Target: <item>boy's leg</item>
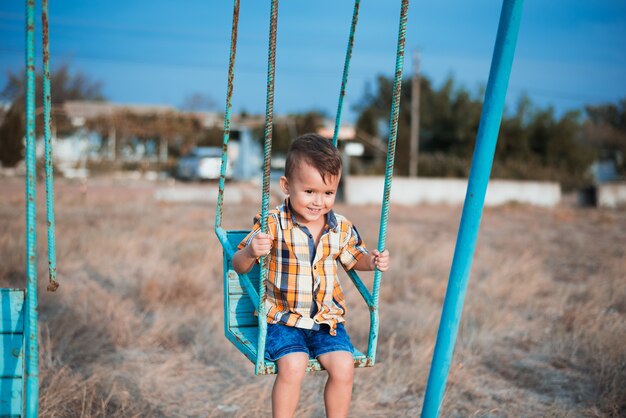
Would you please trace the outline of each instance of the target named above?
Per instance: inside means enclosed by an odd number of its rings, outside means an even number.
[[[272,392],[272,411],[274,418],[293,418],[299,400],[301,383],[304,377],[309,358],[308,353],[299,352],[295,352],[285,355],[277,360],[277,364],[278,372],[274,384]]]
[[[327,371],[329,376],[326,384],[324,396],[327,418],[343,418],[347,417],[349,406],[351,400],[354,371],[354,363],[352,353],[345,351],[333,351],[319,356],[318,360],[324,367]]]

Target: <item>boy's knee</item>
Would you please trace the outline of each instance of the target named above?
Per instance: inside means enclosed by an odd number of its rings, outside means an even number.
[[[335,380],[347,384],[352,384],[354,377],[354,367],[353,363],[343,363],[332,369],[329,373],[330,377]]]
[[[325,367],[326,368],[330,378],[334,379],[334,380],[346,383],[352,383],[354,376],[354,363],[353,358],[351,354],[345,355],[334,355],[333,358],[326,362]]]
[[[305,375],[308,362],[308,356],[303,353],[293,353],[285,356],[278,360],[277,364],[278,366],[278,375],[282,380],[294,383],[302,381]]]

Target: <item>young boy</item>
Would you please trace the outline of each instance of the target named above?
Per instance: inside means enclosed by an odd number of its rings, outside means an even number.
[[[261,256],[269,256],[269,271],[266,287],[266,304],[268,325],[265,357],[277,363],[278,372],[272,392],[273,417],[293,417],[298,403],[301,384],[310,355],[318,360],[329,373],[324,395],[327,418],[346,417],[351,399],[354,369],[352,353],[354,349],[343,325],[346,308],[344,298],[337,274],[337,260],[347,269],[387,271],[389,264],[389,252],[368,251],[352,223],[332,210],[341,174],[341,158],[337,149],[326,139],[316,134],[306,134],[296,139],[291,145],[286,160],[285,175],[280,178],[280,187],[287,197],[282,205],[270,211],[267,221],[269,235],[260,232],[260,215],[256,216],[253,230],[240,244],[232,262],[237,273],[247,273]]]

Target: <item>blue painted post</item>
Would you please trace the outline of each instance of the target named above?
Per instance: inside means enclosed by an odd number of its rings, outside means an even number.
[[[25,337],[26,357],[26,390],[25,417],[37,417],[38,401],[38,369],[37,294],[36,243],[36,193],[35,189],[36,171],[36,162],[35,143],[36,139],[35,124],[35,62],[34,58],[35,42],[34,36],[35,30],[35,0],[27,0],[26,5],[26,138],[26,236],[26,274],[27,278],[25,323],[26,333]]]
[[[426,418],[438,417],[440,411],[448,375],[453,355],[454,347],[475,248],[485,196],[495,151],[504,104],[522,13],[523,0],[504,0],[499,25],[477,139],[458,236],[432,362],[421,417]]]

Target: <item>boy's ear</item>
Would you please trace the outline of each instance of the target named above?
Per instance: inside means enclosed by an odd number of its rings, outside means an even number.
[[[280,187],[284,194],[288,196],[289,195],[288,186],[288,180],[285,176],[281,176],[279,183]]]

